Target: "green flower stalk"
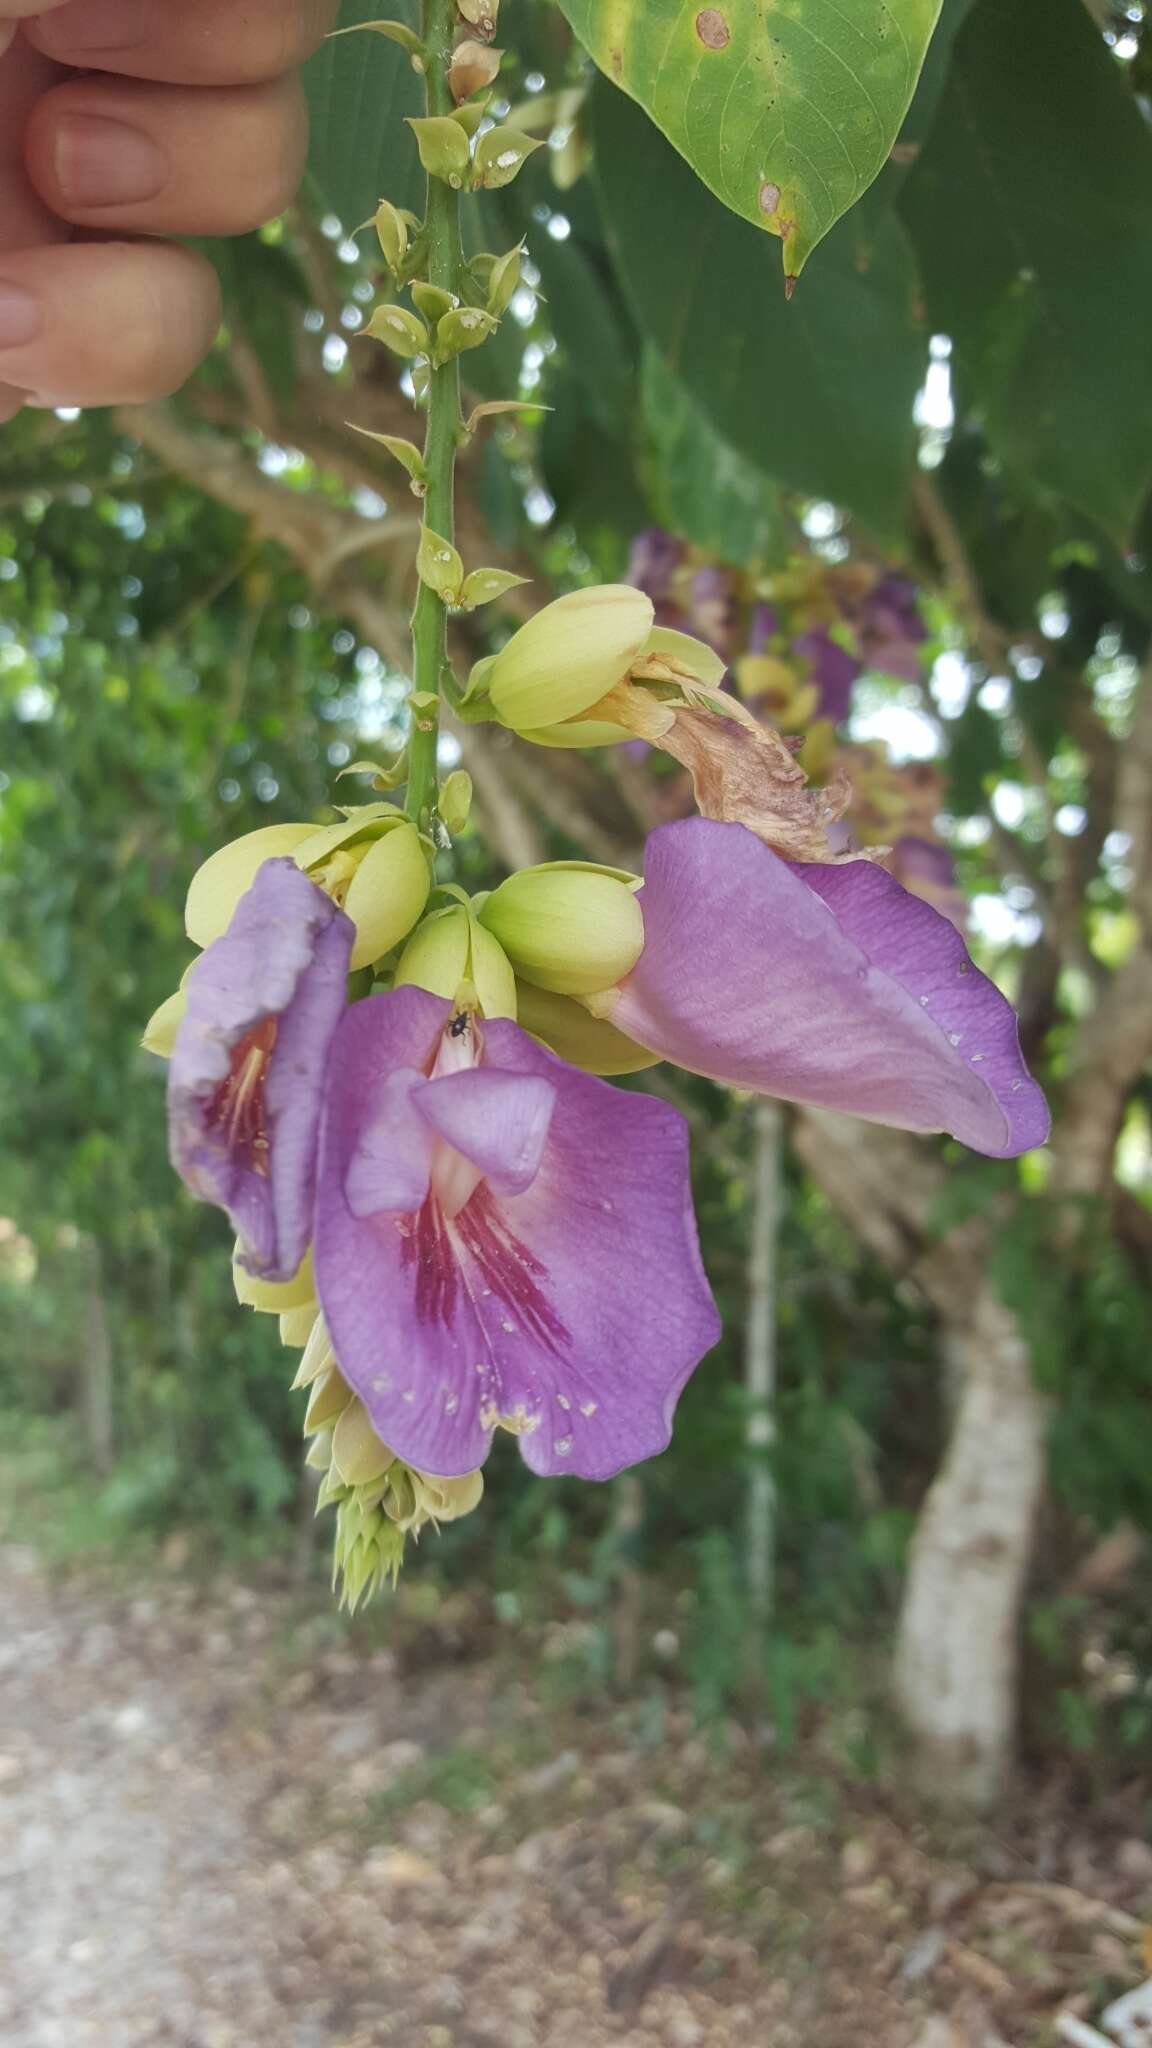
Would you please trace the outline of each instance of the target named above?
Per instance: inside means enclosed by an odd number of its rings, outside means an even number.
[[[446,602],[429,581],[421,580],[412,622],[414,708],[409,750],[408,810],[416,824],[427,831],[436,802],[440,691],[448,663]],[[431,359],[427,392],[427,425],[423,455],[424,518],[427,527],[451,548],[454,531],[454,472],[460,425],[460,381],[458,353]],[[459,186],[430,171],[427,182],[427,283],[457,300],[463,264],[460,230]],[[424,0],[422,18],[427,115],[440,121],[449,120],[455,109],[449,75],[460,14],[454,0]],[[458,129],[467,159],[467,137]]]

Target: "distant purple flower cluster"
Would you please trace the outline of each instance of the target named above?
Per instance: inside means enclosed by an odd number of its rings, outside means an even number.
[[[767,656],[799,666],[804,677],[818,692],[808,716],[842,724],[850,709],[852,688],[861,674],[871,669],[910,681],[921,675],[926,630],[918,607],[916,586],[901,574],[867,564],[827,564],[814,560],[770,578],[768,599],[739,571],[699,561],[687,544],[658,527],[642,530],[633,541],[626,574],[629,581],[646,592],[655,606],[658,624],[691,633],[710,644],[733,669],[746,655]],[[756,709],[754,684],[745,699]]]

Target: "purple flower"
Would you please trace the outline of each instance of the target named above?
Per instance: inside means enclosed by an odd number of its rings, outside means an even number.
[[[408,1463],[441,1476],[464,1474],[484,1461],[497,1423],[518,1434],[524,1459],[535,1472],[604,1479],[666,1447],[678,1392],[720,1331],[699,1254],[689,1189],[687,1131],[679,1114],[662,1102],[620,1090],[569,1067],[508,1021],[479,1021],[423,990],[407,987],[357,1003],[345,1016],[335,1040],[322,1136],[315,1247],[317,1289],[340,1372],[359,1395],[378,1434]]]
[[[731,572],[715,565],[700,568],[692,575],[688,591],[686,611],[689,631],[703,640],[728,662],[736,650],[734,640],[736,622],[735,581]]]
[[[734,1085],[916,1131],[945,1131],[990,1156],[1014,1156],[1044,1142],[1050,1126],[1044,1096],[1023,1065],[1014,1011],[994,985],[974,966],[954,926],[875,866],[862,860],[842,865],[784,861],[743,826],[697,818],[659,827],[649,840],[641,902],[646,945],[609,1013],[614,1024],[640,1043],[688,1069]]]
[[[670,600],[672,579],[684,556],[684,544],[660,527],[653,526],[640,531],[632,540],[625,577],[627,582],[643,590],[658,608]]]
[[[810,661],[810,680],[819,688],[820,696],[815,715],[839,725],[849,715],[853,687],[862,670],[862,663],[842,646],[824,628],[815,628],[796,637],[792,643],[793,653]]]
[[[917,586],[909,579],[894,573],[884,576],[863,603],[859,621],[861,650],[868,667],[908,681],[917,681],[923,670],[922,644],[926,637],[926,628],[917,603]]]
[[[267,860],[240,901],[225,934],[209,946],[191,970],[187,984],[187,1008],[175,1041],[167,1091],[171,1162],[194,1194],[223,1208],[232,1220],[247,1268],[267,1280],[289,1280],[300,1264],[311,1238],[321,1094],[329,1048],[346,1001],[346,981],[355,928],[351,921],[289,858]]]
[[[780,621],[776,608],[766,603],[758,602],[753,610],[748,633],[747,652],[753,654],[765,653],[780,633]]]

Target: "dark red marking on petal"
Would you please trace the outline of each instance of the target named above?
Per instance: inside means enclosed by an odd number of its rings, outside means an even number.
[[[237,1152],[252,1171],[267,1174],[269,1149],[264,1094],[269,1061],[276,1043],[277,1019],[268,1016],[239,1042],[231,1054],[229,1073],[213,1093],[204,1110],[206,1131],[222,1137],[230,1150]]]
[[[460,1253],[468,1254],[489,1292],[526,1331],[553,1350],[571,1346],[570,1333],[553,1308],[541,1283],[547,1282],[548,1270],[512,1231],[488,1187],[482,1184],[449,1226],[431,1194],[402,1236],[404,1266],[415,1266],[416,1311],[422,1321],[450,1324],[454,1317],[461,1284]]]

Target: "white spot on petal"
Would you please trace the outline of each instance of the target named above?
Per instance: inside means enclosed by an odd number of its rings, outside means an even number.
[[[553,1447],[554,1454],[558,1456],[566,1456],[571,1453],[573,1446],[573,1438],[567,1436],[554,1440]]]

